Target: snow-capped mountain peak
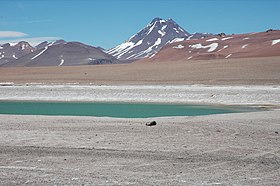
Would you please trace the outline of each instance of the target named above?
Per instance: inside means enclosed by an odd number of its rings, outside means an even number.
[[[127,41],[107,51],[107,53],[112,55],[117,58],[121,60],[134,60],[142,58],[148,57],[156,53],[164,46],[172,41],[176,41],[177,40],[181,41],[186,39],[192,36],[188,32],[178,25],[174,20],[170,19],[165,20],[157,17],[152,20],[147,26],[134,35]]]

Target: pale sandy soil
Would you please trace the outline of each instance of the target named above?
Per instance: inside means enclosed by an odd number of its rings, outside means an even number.
[[[196,84],[229,85],[237,84],[254,85],[280,85],[280,57],[270,57],[268,58],[234,59],[222,60],[182,61],[175,61],[152,63],[143,63],[139,62],[131,64],[111,65],[68,67],[36,67],[32,68],[28,67],[14,68],[0,68],[0,82],[29,83],[74,83],[115,84],[172,84]]]
[[[258,186],[269,185],[279,185],[280,181],[280,122],[280,110],[272,111],[192,117],[152,118],[159,123],[153,127],[144,126],[147,119],[121,119],[86,117],[14,116],[0,115],[0,185],[145,185],[251,185]]]

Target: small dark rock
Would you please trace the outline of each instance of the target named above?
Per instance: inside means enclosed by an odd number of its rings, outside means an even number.
[[[148,122],[147,121],[146,126],[155,126],[157,124],[156,121],[151,121],[153,122]]]
[[[276,130],[275,134],[279,134],[278,130],[277,132]]]

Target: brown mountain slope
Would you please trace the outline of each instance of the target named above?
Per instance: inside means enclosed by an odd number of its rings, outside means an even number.
[[[179,42],[173,43],[166,46],[161,50],[154,56],[147,59],[141,60],[141,62],[175,61],[201,60],[218,59],[238,58],[259,57],[280,56],[280,30],[274,31],[268,30],[270,31],[265,32],[245,34],[233,35],[224,35],[220,34],[202,39],[197,39]]]

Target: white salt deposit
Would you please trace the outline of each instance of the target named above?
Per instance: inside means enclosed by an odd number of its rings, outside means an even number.
[[[0,86],[0,100],[10,100],[51,101],[95,101],[114,102],[112,101],[121,102],[137,102],[182,103],[198,103],[231,104],[235,105],[244,104],[265,104],[280,105],[280,86],[233,86],[227,85],[221,86],[215,85],[211,86],[207,85],[118,85],[114,86],[108,85],[77,85],[73,84],[53,85],[39,85],[29,84],[29,86]],[[215,95],[214,97],[210,95]]]

